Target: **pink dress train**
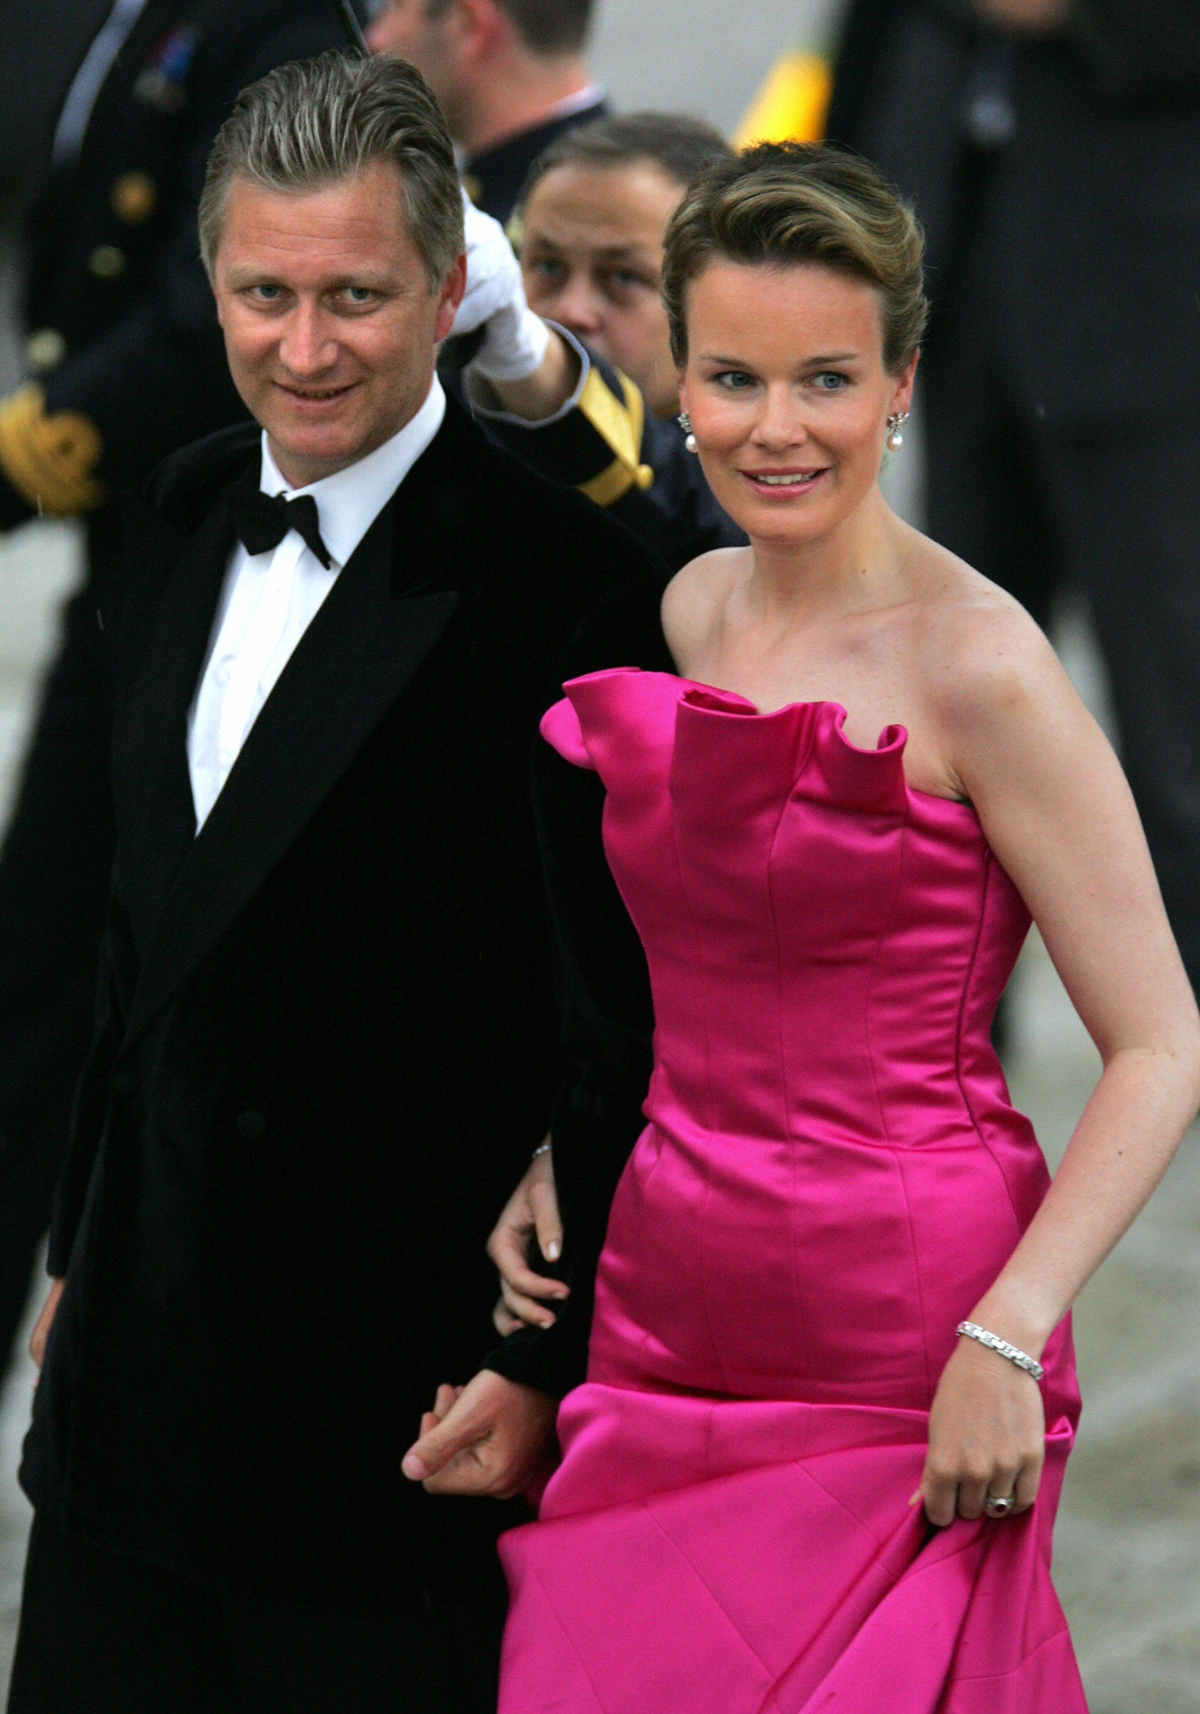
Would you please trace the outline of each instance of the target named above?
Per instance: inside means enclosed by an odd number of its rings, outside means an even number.
[[[972,808],[906,786],[903,728],[889,727],[870,752],[848,742],[836,704],[796,704],[763,716],[740,697],[664,674],[620,668],[572,681],[542,731],[571,762],[598,770],[606,789],[605,838],[609,860],[648,953],[658,1026],[646,1121],[615,1198],[600,1266],[587,1381],[564,1400],[558,1424],[563,1456],[534,1522],[501,1540],[512,1597],[503,1664],[500,1714],[1080,1714],[1087,1706],[1049,1569],[1052,1522],[1078,1412],[1068,1323],[1057,1329],[1044,1356],[1048,1459],[1038,1503],[1022,1518],[929,1529],[908,1501],[921,1475],[929,1404],[962,1320],[1005,1262],[1047,1188],[1047,1170],[1028,1121],[1013,1109],[987,1034],[994,1007],[1029,925],[1024,904],[988,847]]]

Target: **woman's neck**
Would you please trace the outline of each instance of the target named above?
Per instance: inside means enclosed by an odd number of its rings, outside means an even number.
[[[896,581],[905,560],[904,539],[908,528],[892,513],[877,490],[830,534],[800,544],[751,537],[753,568],[744,593],[769,625],[780,627],[869,608],[895,598]]]

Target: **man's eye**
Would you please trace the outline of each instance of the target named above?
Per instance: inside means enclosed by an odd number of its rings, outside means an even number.
[[[357,304],[365,304],[372,301],[374,294],[371,288],[360,286],[350,286],[345,289],[345,296],[350,303]]]
[[[259,301],[266,302],[277,302],[281,294],[281,289],[278,285],[271,283],[259,283],[251,289]]]
[[[528,265],[529,271],[540,284],[547,285],[560,282],[564,278],[565,271],[561,263],[551,257],[536,257]]]

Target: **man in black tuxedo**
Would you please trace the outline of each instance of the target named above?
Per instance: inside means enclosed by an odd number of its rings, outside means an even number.
[[[80,516],[85,536],[86,580],[62,613],[62,640],[46,681],[0,858],[0,1228],[0,1366],[4,1365],[23,1314],[68,1136],[72,1093],[86,1055],[112,858],[111,693],[106,637],[116,623],[117,494],[127,486],[142,487],[163,457],[191,440],[246,418],[230,380],[196,242],[196,211],[209,150],[239,91],[277,65],[345,41],[328,0],[73,0],[68,7],[7,7],[3,35],[8,78],[24,73],[23,94],[5,105],[5,131],[16,112],[30,122],[29,36],[36,32],[44,59],[64,69],[58,112],[24,142],[21,246],[27,261],[20,298],[26,377],[0,404],[0,531],[21,528],[41,513]]]
[[[503,1602],[492,1547],[502,1508],[430,1497],[400,1463],[443,1376],[470,1377],[484,1355],[492,1286],[482,1241],[522,1159],[545,1132],[558,1066],[528,788],[531,743],[570,639],[593,611],[629,590],[642,614],[656,611],[658,565],[591,503],[524,470],[486,440],[436,384],[433,357],[463,291],[462,206],[449,135],[421,77],[401,62],[331,56],[271,73],[242,96],[211,157],[200,224],[234,380],[264,432],[230,429],[172,459],[145,504],[127,510],[114,765],[118,849],[98,1027],[51,1234],[52,1293],[38,1330],[45,1357],[21,1477],[35,1508],[11,1714],[414,1713],[488,1709]],[[517,1492],[553,1410],[535,1346],[518,1339],[467,1385],[493,1493]]]

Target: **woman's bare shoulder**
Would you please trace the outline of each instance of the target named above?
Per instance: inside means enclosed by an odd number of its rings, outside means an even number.
[[[1015,598],[945,548],[921,536],[915,556],[916,578],[921,593],[913,633],[916,662],[938,717],[954,726],[1002,717],[1032,699],[1055,698],[1068,683],[1044,633]]]
[[[699,556],[682,567],[667,585],[662,602],[662,625],[668,645],[677,658],[681,649],[685,652],[709,632],[733,587],[747,575],[749,550],[745,548],[720,548]]]

